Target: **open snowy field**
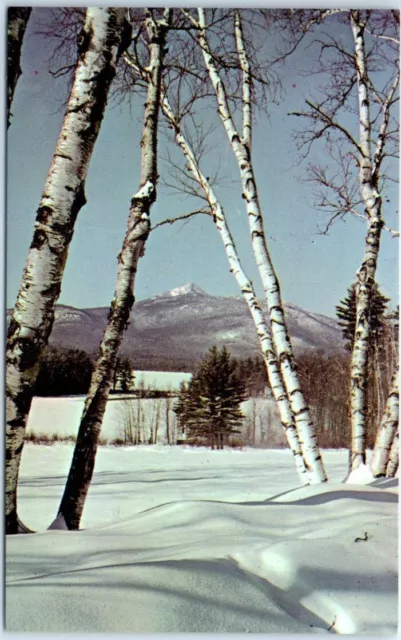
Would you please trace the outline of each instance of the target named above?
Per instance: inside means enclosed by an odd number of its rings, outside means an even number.
[[[170,391],[178,391],[182,382],[189,382],[192,377],[192,373],[178,372],[148,371],[139,371],[135,371],[135,387],[137,388],[152,389]]]
[[[132,428],[140,429],[142,442],[147,442],[152,432],[157,432],[157,443],[166,443],[166,417],[168,413],[170,435],[173,442],[182,435],[177,431],[177,421],[173,406],[178,402],[176,398],[139,398],[113,395],[108,401],[102,425],[101,438],[107,441],[123,438],[130,424]],[[86,396],[67,396],[65,397],[34,397],[28,419],[27,433],[50,437],[56,435],[63,438],[77,435]],[[246,400],[242,405],[242,409],[247,418],[244,423],[244,431],[254,423],[256,443],[265,442],[272,446],[279,446],[285,439],[274,401],[264,398]]]
[[[57,513],[73,449],[69,443],[50,446],[27,444],[23,452],[19,493],[20,515],[25,524],[40,533],[8,537],[6,544],[6,623],[8,631],[63,632],[193,632],[286,633],[395,634],[397,629],[397,519],[398,480],[376,481],[370,484],[342,484],[347,470],[347,451],[325,451],[324,458],[331,484],[297,489],[298,481],[289,451],[253,449],[214,451],[181,447],[100,447],[95,472],[79,532],[45,531]]]

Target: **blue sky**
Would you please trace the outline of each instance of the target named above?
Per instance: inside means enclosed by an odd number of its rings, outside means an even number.
[[[313,89],[314,78],[300,78],[299,68],[307,53],[291,58],[281,73],[285,93],[279,105],[269,105],[269,117],[258,115],[254,136],[254,163],[271,254],[280,280],[283,298],[308,310],[333,315],[335,306],[353,280],[363,255],[365,224],[353,218],[335,225],[328,236],[317,235],[318,225],[323,223],[322,214],[314,210],[309,186],[302,181],[306,165],[297,164],[291,129],[297,123],[286,113],[300,108]],[[113,296],[118,256],[124,235],[130,198],[138,187],[143,98],[135,98],[131,109],[109,104],[89,169],[86,190],[88,203],[80,212],[69,254],[59,302],[79,307],[108,306]],[[59,109],[62,80],[56,81],[47,71],[48,52],[40,37],[35,34],[35,11],[27,33],[22,60],[23,74],[18,84],[13,106],[13,119],[8,134],[7,173],[7,307],[14,305],[32,234],[35,215],[64,113]],[[204,215],[185,224],[179,223],[157,229],[148,240],[145,257],[140,260],[135,290],[136,299],[140,300],[191,281],[213,295],[239,295],[237,284],[229,270],[219,236],[211,220]],[[217,188],[230,223],[245,269],[261,294],[251,248],[246,218],[238,184],[238,171],[224,134],[220,128],[213,139],[214,153],[219,155],[225,174],[229,173],[235,183]],[[398,242],[384,232],[377,279],[383,291],[393,299],[398,299]],[[155,222],[193,209],[193,203],[159,187],[158,200],[151,212]],[[392,193],[391,210],[383,210],[387,224],[397,227],[398,194]],[[165,165],[160,163],[160,174],[165,176]],[[159,148],[162,154],[167,143],[162,141]]]

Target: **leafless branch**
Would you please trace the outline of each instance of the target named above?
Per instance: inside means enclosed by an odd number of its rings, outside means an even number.
[[[158,223],[154,225],[151,229],[151,232],[158,228],[162,226],[167,224],[171,225],[178,221],[187,220],[197,215],[202,214],[210,216],[212,215],[210,209],[203,208],[195,211],[172,218],[165,219]]]
[[[199,23],[190,13],[190,12],[182,8],[181,10],[186,19],[192,24],[192,26],[196,28],[197,29],[199,29]]]
[[[383,119],[379,130],[373,162],[373,176],[377,179],[380,166],[385,154],[384,153],[386,138],[390,115],[390,107],[393,102],[395,92],[398,87],[400,79],[400,70],[398,69],[395,77],[387,97],[382,104]]]
[[[314,120],[322,122],[325,125],[323,130],[315,135],[319,137],[330,128],[337,129],[347,138],[360,154],[362,154],[361,147],[351,134],[348,129],[335,120],[331,115],[323,110],[320,105],[314,104],[310,100],[306,100],[306,104],[312,108],[312,112],[290,112],[289,115],[308,118]]]

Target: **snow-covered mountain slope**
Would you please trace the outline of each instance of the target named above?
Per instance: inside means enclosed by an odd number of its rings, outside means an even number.
[[[226,345],[235,356],[241,358],[258,356],[259,346],[255,329],[246,303],[241,296],[224,297],[209,295],[194,283],[189,283],[134,304],[129,326],[124,338],[122,353],[131,357],[138,367],[147,369],[172,368],[179,370],[188,370],[213,345]],[[82,309],[59,305],[56,312],[56,317],[50,342],[55,345],[80,348],[93,352],[97,351],[107,320],[108,308]],[[343,348],[341,333],[335,319],[319,314],[306,311],[288,302],[285,306],[290,334],[296,350],[321,349],[327,352]]]

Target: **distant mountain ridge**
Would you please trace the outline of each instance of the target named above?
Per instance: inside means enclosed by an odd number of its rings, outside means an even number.
[[[226,345],[234,356],[240,358],[254,357],[261,353],[254,325],[247,306],[242,296],[225,297],[209,295],[194,283],[189,283],[136,303],[133,308],[128,329],[125,334],[121,350],[122,355],[130,357],[134,367],[140,369],[191,370],[208,349],[215,344],[219,346]],[[68,348],[80,348],[94,355],[97,351],[108,319],[109,307],[79,309],[64,305],[57,305],[53,329],[50,340],[50,345]],[[335,319],[319,314],[306,311],[290,303],[285,303],[285,309],[288,326],[295,350],[299,352],[308,349],[321,349],[327,352],[342,349],[343,345],[341,331]]]

